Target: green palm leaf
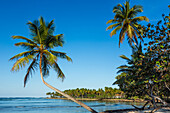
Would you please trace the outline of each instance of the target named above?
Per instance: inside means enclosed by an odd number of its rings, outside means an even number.
[[[51,53],[57,57],[64,58],[62,59],[67,59],[67,61],[71,61],[72,63],[72,59],[68,56],[67,57],[66,53],[55,51],[50,50]]]
[[[37,21],[33,21],[35,22],[33,23],[29,21],[27,24],[28,24],[33,37],[33,39],[36,43],[40,44],[41,42],[40,33],[38,25],[39,25]]]
[[[116,68],[119,69],[124,69],[129,67],[126,65],[122,65]]]
[[[34,72],[37,67],[38,63],[37,64],[37,59],[39,55],[39,53],[36,58],[34,58],[32,62],[29,67],[28,66],[27,72],[24,78],[24,87],[25,87],[27,82],[30,75],[31,73],[32,75],[33,70]]]
[[[33,43],[35,42],[25,37],[21,36],[12,36],[13,39],[23,39],[30,43],[37,45],[36,43]]]
[[[50,64],[52,65],[56,62],[54,61],[57,61],[57,57],[47,50],[44,50],[43,52],[46,56]]]
[[[127,60],[127,61],[131,61],[129,58],[124,55],[120,55],[121,58]]]
[[[57,73],[58,78],[62,78],[60,79],[64,80],[65,76],[63,72],[61,70],[57,63],[56,62],[53,64],[53,68],[58,74]]]
[[[107,24],[117,22],[113,19],[112,19],[110,20],[105,24]]]
[[[114,27],[120,26],[122,24],[120,23],[117,23],[113,24],[108,27],[107,28],[106,30],[112,29]]]
[[[14,64],[12,68],[12,71],[19,71],[20,68],[25,67],[25,65],[29,63],[29,60],[32,60],[34,56],[35,55],[28,55],[28,56],[18,59]]]
[[[52,35],[54,32],[55,27],[54,24],[54,20],[52,20],[47,26],[47,30],[50,35]]]
[[[131,72],[133,70],[131,69],[119,69],[121,70],[117,71],[117,74],[120,73],[124,72],[125,73]]]
[[[24,48],[29,49],[31,50],[35,48],[39,48],[40,47],[35,44],[33,44],[25,42],[18,42],[20,43],[15,43],[15,46],[20,46]]]
[[[27,52],[23,52],[16,55],[9,59],[10,60],[18,59],[19,58],[24,56],[25,57],[29,55],[33,55],[39,51],[25,51]]]
[[[116,34],[116,32],[120,30],[122,27],[123,26],[117,26],[110,34],[111,37]]]
[[[47,37],[44,43],[44,44],[48,50],[49,47],[50,48],[52,48],[60,46],[62,47],[64,43],[63,38],[63,34],[59,34],[55,36],[51,36]]]
[[[138,22],[145,20],[145,21],[149,22],[149,19],[145,16],[139,16],[141,17],[136,17],[131,20],[131,21],[135,23]]]
[[[126,31],[127,31],[129,25],[128,24],[124,24],[122,28],[123,29],[119,28],[121,29],[119,37],[119,46],[120,48],[120,43],[122,43],[124,39]]]
[[[42,60],[42,72],[44,77],[50,76],[49,75],[49,70],[51,66],[48,60],[45,55],[43,55]]]

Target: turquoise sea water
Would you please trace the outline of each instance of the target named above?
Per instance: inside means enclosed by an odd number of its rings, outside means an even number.
[[[0,98],[0,113],[90,113],[85,109],[81,107],[77,104],[69,100],[50,99],[40,98],[20,98],[16,97],[18,98]],[[92,101],[81,101],[94,109],[99,112],[107,110],[124,109],[129,108],[133,108],[130,104],[132,103],[127,102],[110,102]],[[139,106],[142,104],[136,103]]]

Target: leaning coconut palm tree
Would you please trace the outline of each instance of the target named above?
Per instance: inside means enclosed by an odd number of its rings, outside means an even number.
[[[13,39],[21,39],[25,41],[26,42],[19,42],[14,45],[16,46],[20,46],[26,49],[27,51],[20,53],[9,59],[12,60],[16,60],[12,68],[12,71],[18,71],[23,67],[24,67],[28,64],[29,64],[24,80],[24,88],[26,84],[28,80],[28,79],[33,71],[35,71],[39,64],[39,66],[42,82],[48,87],[54,90],[58,93],[64,96],[80,105],[85,108],[91,112],[96,113],[93,109],[86,105],[78,101],[72,97],[66,94],[55,88],[46,82],[45,83],[44,77],[49,75],[49,69],[52,68],[57,72],[57,76],[63,80],[65,77],[64,73],[62,71],[57,63],[58,58],[62,58],[67,60],[68,61],[72,61],[72,59],[64,53],[62,52],[51,50],[55,47],[61,46],[62,47],[64,42],[63,41],[63,34],[55,35],[54,37],[54,28],[55,30],[54,24],[54,20],[53,20],[49,23],[46,24],[44,19],[41,16],[38,22],[38,20],[33,22],[28,22],[29,28],[31,32],[31,36],[32,36],[30,39],[22,36],[12,36]]]
[[[131,8],[129,4],[129,1],[126,1],[123,7],[121,4],[119,4],[113,8],[113,13],[115,13],[114,19],[109,20],[107,23],[108,24],[113,23],[112,25],[108,26],[106,30],[113,29],[110,34],[111,38],[114,35],[120,30],[119,39],[119,46],[120,48],[120,43],[122,43],[125,37],[125,33],[127,35],[127,39],[130,45],[132,45],[133,42],[136,46],[138,44],[137,35],[142,41],[142,36],[141,38],[142,32],[142,28],[140,24],[138,22],[145,20],[145,21],[149,21],[149,20],[146,16],[142,16],[136,17],[138,13],[143,12],[143,10],[142,6],[138,5],[135,5]]]

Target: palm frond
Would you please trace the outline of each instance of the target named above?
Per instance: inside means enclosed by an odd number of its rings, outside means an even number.
[[[119,69],[124,69],[129,67],[126,65],[122,65],[116,68]]]
[[[18,59],[14,64],[11,70],[12,71],[17,71],[21,68],[26,66],[25,65],[29,63],[29,60],[32,60],[34,57],[34,55],[28,55],[28,56]]]
[[[114,7],[112,11],[113,13],[117,13],[118,11],[118,13],[121,12],[122,12],[121,7],[117,5],[117,6]],[[121,4],[120,3],[120,5],[121,5]]]
[[[46,25],[45,26],[45,21],[43,17],[40,17],[39,20],[41,26],[45,27]]]
[[[125,15],[120,14],[116,14],[114,17],[114,20],[117,22],[124,22],[122,21],[126,18]]]
[[[133,38],[134,36],[133,40],[134,38],[136,43],[134,44],[138,44],[137,36],[136,35],[134,31],[133,32]]]
[[[114,27],[120,26],[122,24],[120,23],[116,23],[114,24],[113,24],[107,27],[106,30],[112,29]]]
[[[68,56],[67,57],[66,53],[55,51],[50,50],[51,53],[57,57],[64,58],[62,59],[67,59],[67,61],[71,61],[72,63],[72,59]]]
[[[56,62],[53,64],[53,68],[57,73],[58,78],[61,78],[62,80],[63,81],[65,77],[64,73],[62,71],[57,63]]]
[[[141,32],[142,28],[141,29],[139,28],[138,30],[138,28],[134,26],[135,25],[130,23],[130,25],[133,29],[133,35],[137,44],[138,44],[138,43],[135,33],[137,34],[139,38],[143,41],[142,37],[143,33]]]
[[[143,7],[139,5],[134,5],[128,12],[128,17],[131,18],[135,18],[133,17],[137,16],[138,13],[143,12]]]
[[[49,24],[48,22],[47,29],[48,32],[51,36],[54,32],[55,28],[54,23],[54,18]]]
[[[130,26],[130,25],[128,26],[127,35],[128,37],[127,37],[128,42],[130,44],[130,46],[132,46],[132,41],[134,44],[136,46],[138,43],[133,27]],[[136,40],[134,41],[134,39]],[[136,41],[136,43],[135,42]],[[140,35],[139,35],[140,36]],[[136,44],[137,43],[137,44]]]
[[[35,72],[35,68],[36,69],[38,64],[37,61],[39,54],[38,54],[36,58],[34,58],[32,62],[29,66],[27,70],[27,72],[24,78],[24,87],[25,87],[28,80],[28,79],[32,73],[33,72]]]
[[[37,36],[39,33],[39,29],[38,28],[39,24],[38,21],[34,21],[33,23],[29,21],[28,22],[27,24],[29,25],[29,28],[32,34],[32,36]]]
[[[134,40],[128,37],[127,38],[128,42],[131,47],[132,47],[132,42],[134,42]],[[136,44],[135,42],[134,44]]]
[[[143,12],[143,7],[140,5],[134,5],[133,8],[134,11],[140,13],[138,12]]]
[[[47,27],[46,26],[45,21],[43,17],[40,17],[39,19],[40,27],[39,25],[40,36],[41,40],[43,40],[44,41],[48,33]]]
[[[133,33],[132,29],[130,25],[128,25],[127,34],[130,39],[132,39],[133,35]]]
[[[131,22],[135,22],[134,23],[145,20],[145,21],[149,22],[149,19],[145,16],[139,16],[141,17],[136,17],[131,20]]]
[[[57,46],[61,46],[62,47],[64,43],[64,41],[63,41],[63,36],[64,36],[63,34],[59,34],[55,36],[56,40],[58,41],[56,42]],[[55,46],[56,47],[56,46]]]
[[[60,46],[62,47],[64,43],[63,38],[63,34],[59,34],[55,36],[50,36],[46,38],[44,46],[45,44],[46,48],[52,48]]]
[[[123,6],[120,4],[116,5],[121,8],[122,12],[125,10]]]
[[[33,55],[38,52],[37,50],[35,51],[28,51],[20,53],[16,55],[9,59],[10,60],[12,60],[17,59],[18,61],[18,57],[19,58],[24,56],[25,57],[29,55]]]
[[[32,34],[33,38],[33,39],[36,43],[40,44],[41,42],[40,36],[39,25],[38,21],[34,21],[34,23],[33,23],[29,21],[27,24],[29,25],[29,28]]]
[[[12,36],[13,39],[23,39],[32,44],[37,45],[36,43],[33,43],[35,42],[25,37],[21,36]]]
[[[127,73],[132,71],[132,69],[121,69],[117,71],[117,74],[123,72]]]
[[[120,32],[119,37],[119,46],[120,48],[120,43],[122,43],[124,39],[125,35],[126,32],[128,28],[128,24],[127,24],[123,25],[123,26]]]
[[[43,55],[42,60],[42,72],[44,77],[47,77],[49,75],[49,71],[50,67],[51,67],[49,62],[45,55]]]
[[[18,42],[20,43],[15,43],[15,46],[20,46],[26,49],[30,49],[31,50],[35,48],[39,48],[40,47],[36,45],[31,43],[23,42]]]
[[[47,55],[46,56],[48,60],[51,65],[55,63],[56,60],[57,62],[57,57],[47,50],[43,50],[43,53]]]
[[[129,58],[124,55],[120,55],[121,58],[127,60],[127,61],[131,61]]]
[[[130,8],[130,6],[129,1],[126,1],[124,5],[125,5],[125,6],[126,11],[127,13]]]
[[[106,22],[108,23],[105,24],[113,23],[116,21],[113,19],[112,19]]]
[[[110,34],[111,37],[116,34],[116,32],[122,28],[122,26],[118,26],[113,30],[112,31]]]
[[[47,26],[47,27],[49,30],[54,23],[54,18]]]
[[[113,10],[113,13],[120,14],[122,14],[123,16],[123,14],[120,8],[116,8],[116,6]]]

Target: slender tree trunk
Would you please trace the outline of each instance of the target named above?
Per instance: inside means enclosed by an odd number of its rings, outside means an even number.
[[[153,95],[153,86],[150,88],[151,96],[154,108],[157,108],[154,96]]]
[[[150,90],[151,94],[149,96],[152,98],[154,107],[155,109],[157,107],[155,101],[155,99],[157,99],[165,106],[167,106],[167,102],[166,102],[160,98],[154,95],[153,94],[153,86],[151,86]]]
[[[170,89],[166,83],[165,81],[164,83],[165,85],[168,90],[170,91]]]
[[[66,97],[71,100],[83,107],[89,111],[93,113],[97,113],[97,112],[88,106],[83,103],[68,95],[59,90],[54,87],[50,85],[46,82],[44,80],[42,72],[42,52],[40,55],[40,61],[39,66],[40,70],[41,78],[44,84],[51,89],[52,89],[65,97]]]

